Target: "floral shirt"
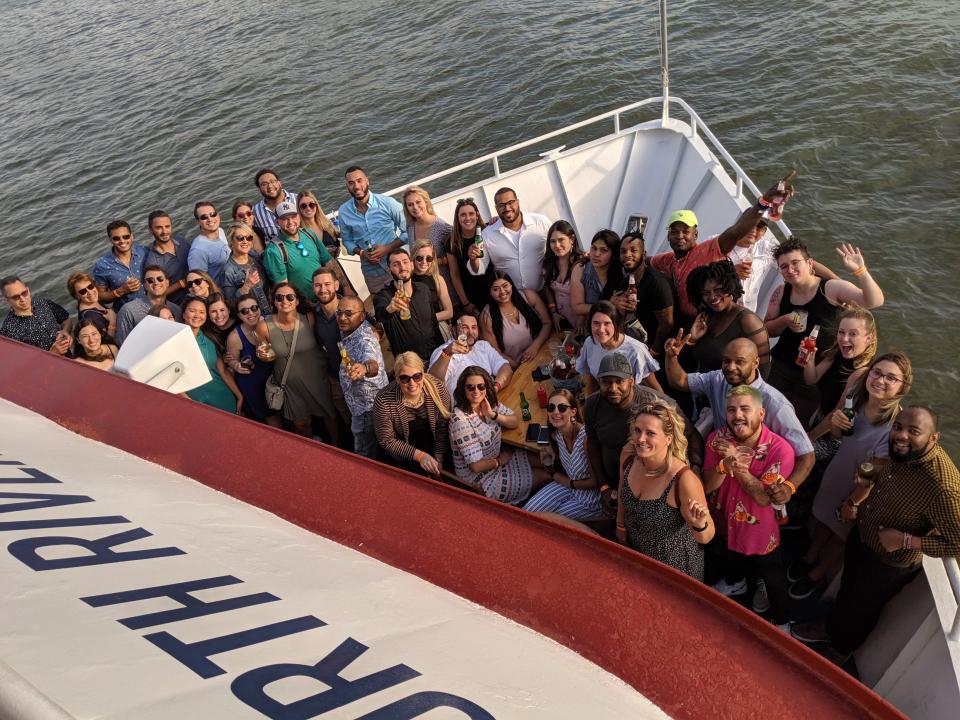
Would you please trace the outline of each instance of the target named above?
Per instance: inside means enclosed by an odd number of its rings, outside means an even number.
[[[764,555],[772,552],[780,545],[779,528],[772,505],[760,506],[742,487],[733,475],[727,474],[720,488],[709,499],[710,509],[718,531],[726,537],[728,549],[746,555]],[[787,441],[763,425],[749,470],[753,476],[762,479],[767,469],[785,478],[792,473],[795,457],[793,449]],[[721,459],[713,448],[713,440],[719,436],[736,445],[728,430],[724,427],[711,433],[708,438],[703,467],[712,469],[717,467]]]

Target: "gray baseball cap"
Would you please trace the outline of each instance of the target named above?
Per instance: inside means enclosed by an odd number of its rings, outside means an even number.
[[[597,377],[601,378],[609,376],[617,377],[623,379],[630,379],[634,378],[632,366],[626,356],[618,352],[614,352],[605,356],[601,361]]]

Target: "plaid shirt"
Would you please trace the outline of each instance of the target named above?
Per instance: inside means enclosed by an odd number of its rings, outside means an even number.
[[[888,564],[896,566],[911,566],[920,563],[923,554],[933,557],[960,556],[960,475],[956,466],[941,446],[937,445],[921,457],[907,462],[892,462],[886,472],[879,477],[870,495],[860,508],[858,515],[859,534],[862,542]],[[894,529],[911,534],[920,545],[920,550],[899,550],[889,553],[884,550],[879,540],[878,532],[881,527]]]

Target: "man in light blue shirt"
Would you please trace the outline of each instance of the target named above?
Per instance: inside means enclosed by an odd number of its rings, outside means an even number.
[[[345,173],[346,186],[352,198],[339,207],[339,222],[343,244],[348,253],[359,256],[361,260],[361,270],[371,295],[375,294],[389,283],[392,278],[387,268],[387,257],[391,251],[407,244],[406,221],[401,204],[393,198],[370,192],[366,172],[358,166],[351,166]]]
[[[747,338],[738,338],[731,341],[723,348],[722,369],[705,373],[685,373],[677,357],[684,344],[681,331],[678,337],[667,340],[665,344],[665,369],[670,386],[678,390],[690,392],[707,398],[716,416],[724,413],[726,395],[730,388],[739,385],[748,385],[761,392],[765,414],[765,424],[775,433],[786,439],[793,448],[796,455],[794,469],[789,478],[794,488],[799,487],[813,468],[815,461],[813,446],[793,407],[782,393],[765,382],[758,373],[759,361],[756,345]],[[782,484],[774,490],[773,502],[786,503],[793,493],[788,485]]]
[[[209,273],[218,285],[222,284],[223,272],[231,253],[225,234],[220,225],[220,214],[211,202],[202,201],[195,204],[194,215],[197,220],[200,232],[192,241],[188,257],[188,270],[201,270]]]
[[[141,281],[147,252],[147,248],[135,244],[131,227],[125,220],[115,220],[107,225],[107,234],[112,246],[111,251],[98,258],[93,267],[93,279],[99,290],[99,299],[101,303],[113,301],[113,310],[118,312],[127,301],[146,296]]]

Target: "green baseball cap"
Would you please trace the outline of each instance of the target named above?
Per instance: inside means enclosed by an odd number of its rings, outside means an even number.
[[[676,222],[680,222],[690,227],[698,226],[698,219],[694,212],[690,210],[679,210],[674,212],[668,217],[667,230]]]

